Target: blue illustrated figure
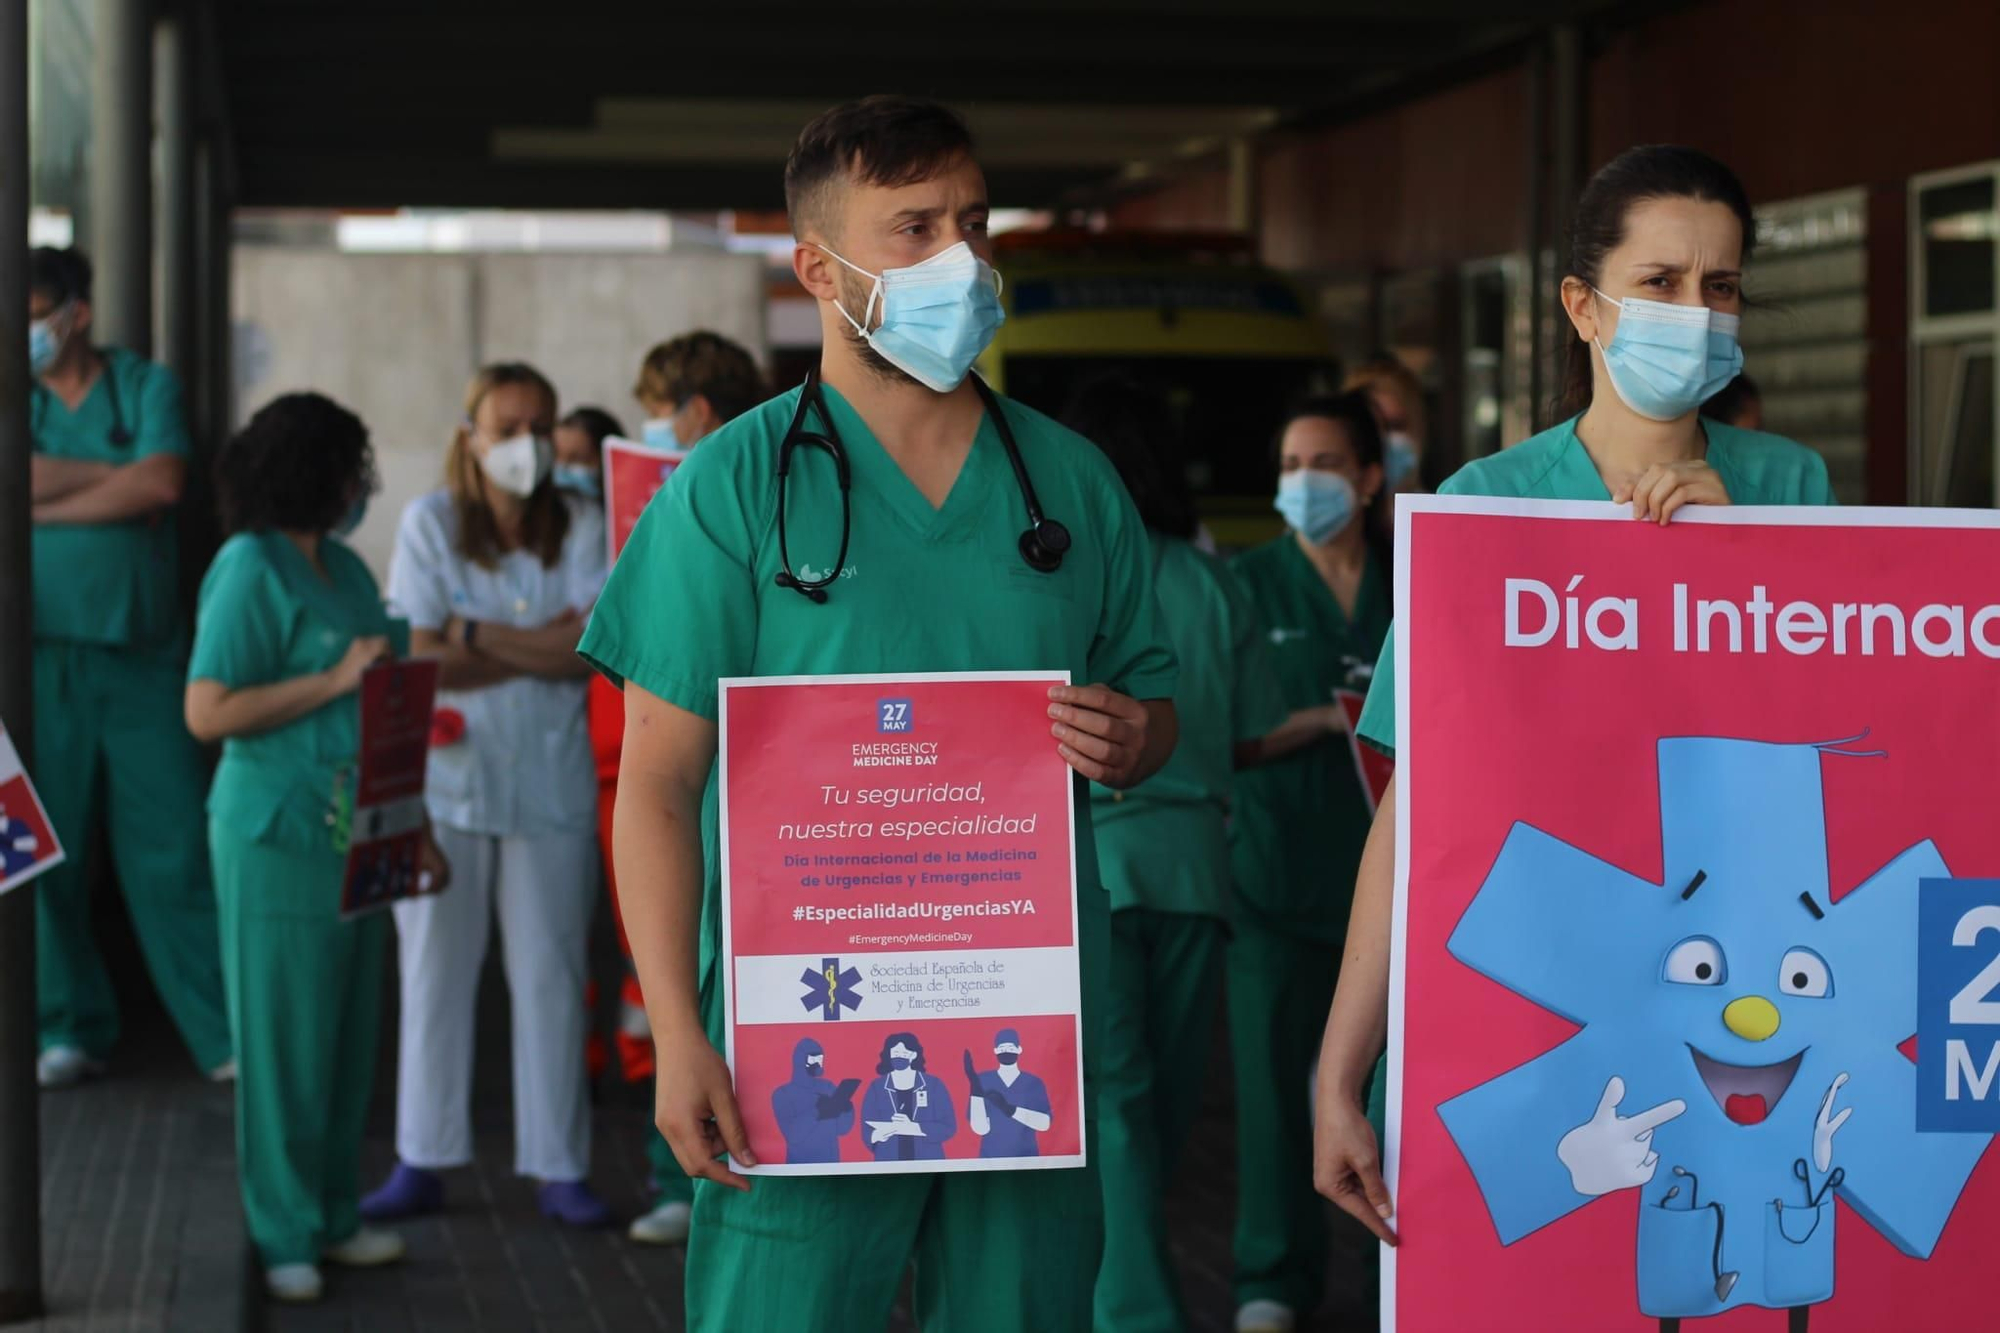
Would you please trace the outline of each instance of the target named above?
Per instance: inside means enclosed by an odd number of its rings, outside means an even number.
[[[1806,1329],[1810,1306],[1833,1296],[1837,1199],[1906,1255],[1928,1259],[1990,1135],[1917,1132],[1915,1067],[1897,1048],[1916,1031],[1918,881],[1949,873],[1932,842],[1912,846],[1834,904],[1829,893],[1821,756],[1854,753],[1821,746],[1713,738],[1665,738],[1657,748],[1665,883],[1649,883],[1526,824],[1516,824],[1448,944],[1459,961],[1582,1028],[1563,1044],[1440,1105],[1439,1113],[1473,1173],[1502,1244],[1510,1244],[1609,1193],[1638,1192],[1637,1305],[1670,1333],[1681,1321],[1748,1305],[1790,1310],[1790,1329]]]
[[[9,818],[4,806],[0,806],[0,883],[34,865],[39,849],[39,841],[26,822]]]
[[[825,1053],[818,1041],[808,1038],[798,1042],[793,1053],[791,1078],[772,1092],[773,1115],[786,1144],[786,1164],[838,1162],[839,1140],[854,1127],[856,1113],[852,1101],[853,1081],[843,1090],[825,1077]]]
[[[964,1054],[964,1068],[970,1087],[968,1122],[981,1140],[981,1158],[1039,1156],[1039,1136],[1051,1126],[1051,1108],[1046,1086],[1038,1076],[1020,1069],[1021,1044],[1017,1032],[1009,1027],[996,1033],[994,1050],[998,1068],[983,1074],[977,1071],[970,1051]]]
[[[862,1109],[868,1143],[878,1163],[942,1160],[945,1144],[958,1130],[950,1093],[942,1081],[929,1079],[921,1045],[914,1033],[894,1033],[885,1040],[875,1079],[868,1087]]]

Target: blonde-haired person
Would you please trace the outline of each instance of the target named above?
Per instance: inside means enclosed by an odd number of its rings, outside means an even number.
[[[1384,483],[1391,492],[1421,488],[1420,465],[1427,442],[1427,411],[1421,383],[1414,372],[1393,357],[1381,356],[1362,363],[1349,374],[1343,390],[1364,392],[1374,411],[1383,436]]]
[[[516,1171],[539,1181],[543,1213],[575,1226],[603,1225],[610,1214],[588,1186],[590,1128],[584,1059],[586,942],[596,886],[595,779],[585,716],[586,674],[574,648],[606,574],[602,509],[557,487],[551,473],[558,398],[548,379],[526,364],[503,363],[482,368],[466,391],[465,418],[450,441],[444,486],[412,501],[403,514],[390,566],[389,603],[411,625],[413,650],[441,659],[439,707],[463,715],[463,736],[431,751],[426,796],[437,837],[456,873],[450,893],[396,906],[402,991],[398,1081],[397,1166],[385,1184],[363,1202],[364,1216],[381,1220],[434,1211],[444,1203],[440,1171],[471,1163],[470,1086],[479,977],[496,909],[512,1003]]]
[[[769,396],[763,375],[748,352],[732,340],[710,331],[699,329],[656,345],[645,356],[633,393],[647,415],[642,434],[645,444],[663,448],[685,448]]]

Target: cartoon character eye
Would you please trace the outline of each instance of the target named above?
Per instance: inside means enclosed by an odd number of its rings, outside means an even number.
[[[1811,998],[1822,998],[1831,994],[1833,988],[1829,969],[1823,959],[1812,950],[1800,947],[1789,950],[1782,959],[1779,974],[1779,988],[1783,994]]]
[[[1721,984],[1726,976],[1725,962],[1720,946],[1713,940],[1706,937],[1690,937],[1675,945],[1667,956],[1663,971],[1664,980],[1678,984],[1712,986]]]

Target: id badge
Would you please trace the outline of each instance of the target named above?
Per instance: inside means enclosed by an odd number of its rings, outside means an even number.
[[[916,1099],[915,1104],[918,1109],[926,1109],[928,1105],[928,1095],[927,1090],[919,1089],[916,1094]]]

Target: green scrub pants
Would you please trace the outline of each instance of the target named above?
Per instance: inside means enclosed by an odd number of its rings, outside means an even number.
[[[265,1266],[318,1262],[325,1247],[351,1237],[359,1227],[360,1153],[376,1059],[388,920],[380,912],[346,923],[337,916],[343,859],[331,852],[309,853],[248,841],[231,830],[211,823],[228,1004],[240,1056],[235,1096],[238,1168],[248,1230]]]
[[[92,935],[85,852],[101,827],[108,833],[113,863],[153,982],[199,1067],[208,1071],[230,1060],[231,1050],[218,952],[216,903],[204,830],[209,775],[201,751],[183,725],[184,663],[175,652],[39,640],[34,646],[36,782],[67,860],[37,881],[38,1027],[42,1049],[65,1044],[102,1057],[117,1039],[119,1025],[115,993]]]
[[[915,1257],[914,1312],[919,1328],[954,1333],[1078,1333],[1090,1328],[1092,1289],[1102,1244],[1101,1200],[1093,1142],[1090,1168],[849,1177],[759,1177],[747,1195],[707,1181],[696,1181],[686,1283],[688,1333],[740,1333],[744,1330],[873,1330],[887,1327],[905,1267]]]
[[[656,1128],[649,1128],[649,1136],[646,1146],[646,1154],[651,1170],[651,1179],[658,1195],[654,1206],[676,1201],[691,1202],[693,1195],[693,1183],[681,1168],[668,1143]]]
[[[1312,1128],[1308,1084],[1336,985],[1340,945],[1297,934],[1285,934],[1248,919],[1239,923],[1227,951],[1228,1004],[1231,1044],[1237,1092],[1238,1211],[1234,1242],[1236,1301],[1275,1300],[1292,1308],[1302,1320],[1323,1302],[1330,1241],[1324,1203],[1313,1187]]]
[[[1227,930],[1218,918],[1132,908],[1113,913],[1106,1047],[1099,1065],[1098,1102],[1105,1219],[1105,1251],[1095,1290],[1094,1323],[1098,1333],[1173,1333],[1187,1326],[1162,1206],[1166,1183],[1201,1106],[1204,1066],[1221,986]]]

